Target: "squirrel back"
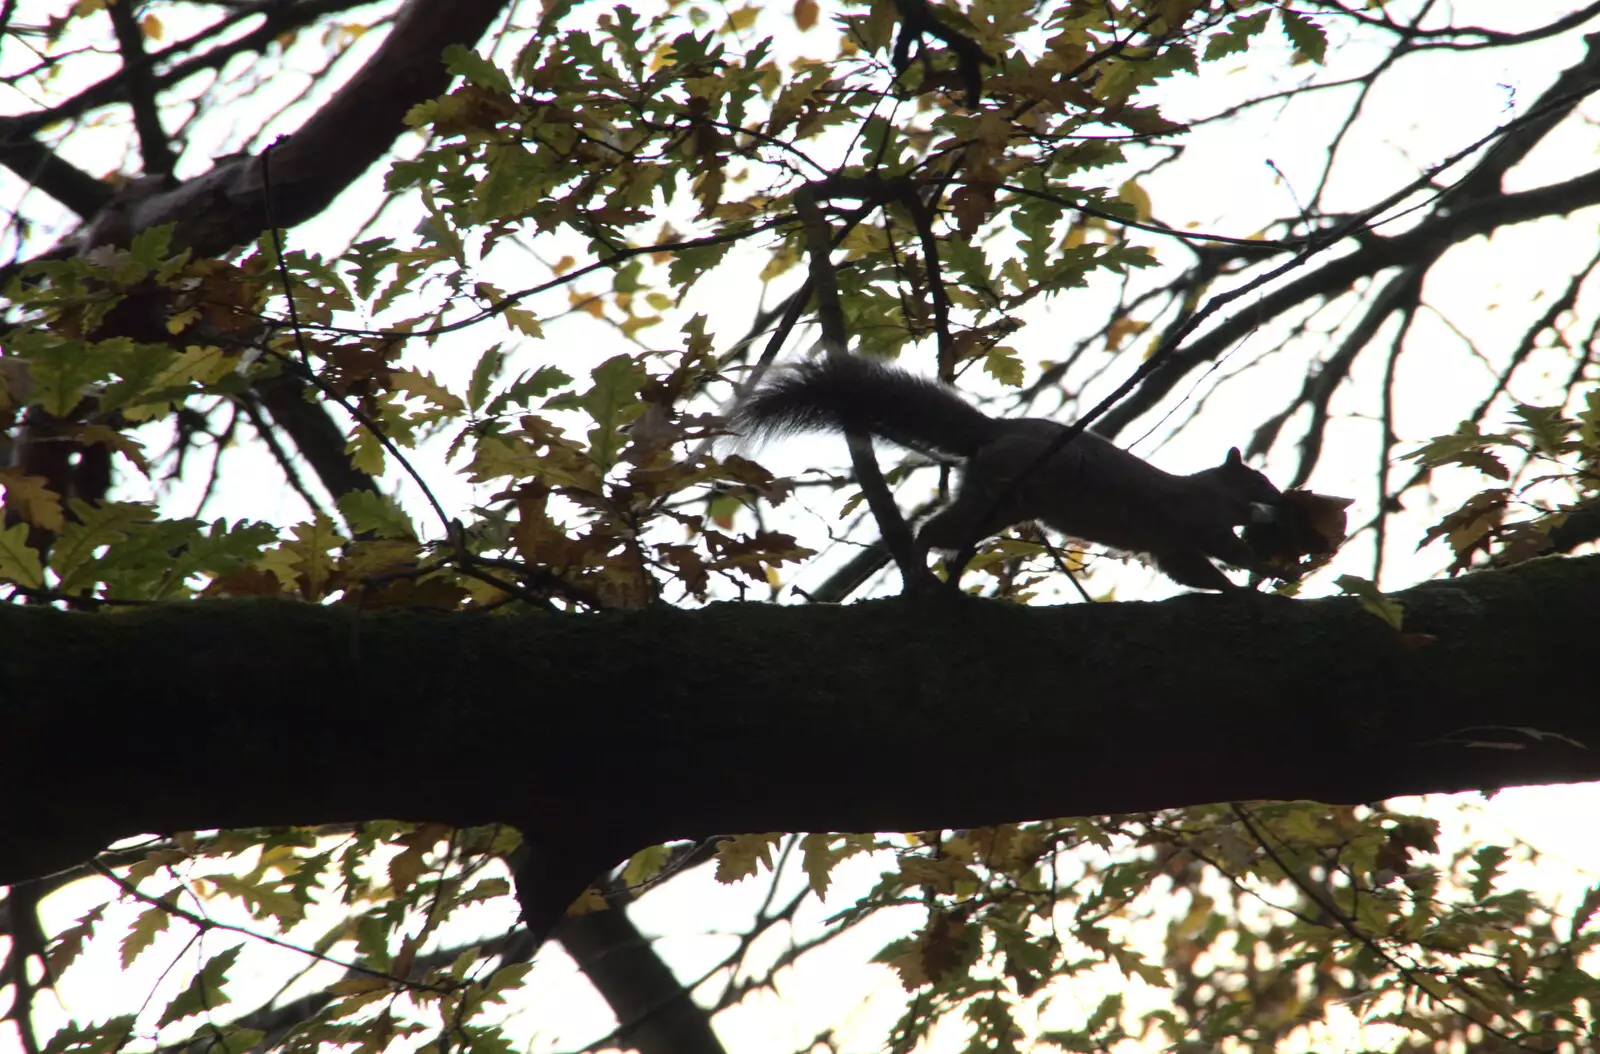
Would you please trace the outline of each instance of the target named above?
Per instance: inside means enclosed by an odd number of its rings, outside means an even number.
[[[1189,475],[1167,473],[1091,431],[1083,431],[1040,462],[1068,427],[1046,419],[1002,419],[989,417],[944,385],[896,367],[854,356],[838,356],[791,367],[754,393],[732,416],[735,429],[754,436],[778,436],[811,430],[856,432],[882,437],[905,447],[965,459],[965,472],[954,501],[924,522],[917,536],[923,548],[960,549],[1026,520],[1038,520],[1066,535],[1118,549],[1151,555],[1161,570],[1184,586],[1226,590],[1234,586],[1211,562],[1211,558],[1267,575],[1269,570],[1233,530],[1252,521],[1252,504],[1276,504],[1282,493],[1262,474],[1248,467],[1234,448],[1220,466]]]

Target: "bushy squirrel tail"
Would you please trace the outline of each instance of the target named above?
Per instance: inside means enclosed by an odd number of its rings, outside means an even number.
[[[899,368],[852,354],[792,365],[762,386],[734,413],[730,424],[737,432],[757,438],[776,437],[804,431],[857,432],[877,436],[909,448],[962,458],[971,457],[1002,430],[1003,423],[976,409],[945,385]]]

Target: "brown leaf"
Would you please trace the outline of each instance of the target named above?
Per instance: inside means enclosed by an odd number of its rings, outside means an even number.
[[[988,215],[994,203],[994,189],[988,186],[968,185],[960,188],[951,196],[951,209],[956,218],[958,230],[964,238],[970,238],[974,236]]]
[[[1303,490],[1291,490],[1284,493],[1275,506],[1276,518],[1272,523],[1250,524],[1244,530],[1244,540],[1262,560],[1282,570],[1281,578],[1295,579],[1325,562],[1341,545],[1347,534],[1347,510],[1353,499],[1322,495]]]
[[[273,572],[257,568],[245,568],[238,571],[215,577],[200,594],[206,597],[237,596],[278,596],[283,590],[283,585]]]
[[[936,984],[945,976],[960,965],[966,942],[967,925],[961,920],[940,912],[933,912],[922,938],[921,947],[922,969],[925,977],[931,982]]]

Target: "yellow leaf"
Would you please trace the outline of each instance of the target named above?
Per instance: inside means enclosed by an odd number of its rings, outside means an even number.
[[[281,583],[292,583],[296,576],[295,564],[298,558],[294,552],[282,546],[263,552],[253,565],[255,569],[271,574]]]
[[[46,477],[27,475],[19,468],[0,469],[0,485],[5,491],[4,505],[28,523],[52,532],[59,532],[65,523],[60,494],[48,488]]]
[[[374,433],[363,425],[357,425],[353,430],[346,445],[346,451],[351,457],[351,465],[374,476],[382,475],[385,468],[385,451],[381,442]]]
[[[672,854],[666,845],[654,845],[634,854],[625,867],[622,874],[623,882],[630,887],[639,887],[659,875]]]
[[[1014,348],[1002,345],[991,349],[985,356],[984,369],[988,374],[1009,387],[1020,387],[1023,381],[1024,371],[1020,357]]]
[[[798,28],[802,31],[808,31],[816,24],[819,12],[819,6],[816,0],[796,0],[793,13],[794,20]]]
[[[25,587],[40,588],[43,584],[43,568],[38,552],[27,544],[28,528],[26,524],[18,523],[0,532],[0,579],[13,582]]]
[[[772,850],[784,836],[780,831],[767,833],[742,835],[722,840],[717,847],[718,864],[715,875],[717,881],[728,884],[755,874],[759,866],[772,867]]]
[[[767,282],[789,270],[798,261],[798,255],[790,244],[786,242],[773,252],[770,258],[758,276],[760,281]]]
[[[313,521],[297,524],[291,529],[295,539],[283,544],[282,549],[288,551],[295,558],[289,566],[294,573],[287,580],[280,576],[280,580],[293,581],[296,575],[303,577],[303,594],[310,599],[320,598],[323,589],[335,570],[335,563],[328,553],[342,546],[344,539],[335,529],[332,522],[326,515],[319,513]]]
[[[728,202],[718,205],[714,211],[715,217],[720,220],[729,221],[735,221],[749,218],[758,214],[760,210],[758,206],[749,201],[742,201]]]
[[[165,27],[158,17],[152,14],[148,14],[141,20],[141,28],[144,36],[148,39],[158,41],[162,39]]]
[[[663,43],[653,51],[648,70],[653,73],[665,67],[676,65],[674,56],[675,50],[672,45]]]
[[[825,895],[831,881],[831,871],[838,858],[832,848],[833,837],[826,834],[811,833],[803,836],[800,843],[803,869],[807,875],[813,890],[819,897]]]
[[[742,32],[749,29],[755,24],[760,8],[752,5],[747,5],[729,13],[725,32]]]
[[[1351,575],[1341,575],[1335,582],[1345,593],[1356,597],[1363,609],[1382,620],[1398,632],[1404,627],[1404,605],[1383,594],[1372,581]]]
[[[621,323],[620,327],[625,336],[631,336],[638,331],[661,322],[662,318],[658,314],[648,316],[634,316]]]
[[[130,966],[140,953],[151,945],[158,934],[166,929],[171,916],[166,908],[153,905],[143,912],[132,926],[122,942],[120,951],[122,967],[126,969]]]
[[[174,334],[179,333],[189,325],[200,317],[200,313],[198,309],[191,308],[180,312],[167,319],[165,326],[169,333]]]
[[[141,443],[102,424],[88,424],[77,429],[78,438],[87,445],[105,445],[115,452],[120,453],[147,475],[150,467],[143,455]]]
[[[234,370],[239,362],[239,355],[226,353],[220,347],[191,345],[176,357],[152,382],[151,388],[165,388],[182,386],[191,381],[201,384],[214,383]]]
[[[430,374],[416,369],[407,368],[391,371],[392,386],[399,390],[422,398],[432,403],[447,414],[456,415],[465,411],[465,403],[461,398],[447,389]]]
[[[928,887],[935,892],[949,894],[954,893],[959,885],[969,890],[977,887],[978,881],[977,876],[967,864],[956,858],[947,856],[936,859],[913,855],[902,858],[900,864],[901,875],[909,883]]]
[[[610,906],[599,891],[591,887],[584,890],[582,894],[570,904],[566,910],[566,915],[581,916],[609,909]]]
[[[1118,196],[1134,208],[1137,219],[1142,222],[1147,222],[1152,214],[1152,202],[1147,192],[1135,180],[1128,180],[1119,189]]]
[[[1106,342],[1108,350],[1116,351],[1128,337],[1142,333],[1148,329],[1148,323],[1124,316],[1113,321],[1107,328],[1106,335]]]
[[[527,336],[535,338],[543,337],[542,330],[537,316],[531,311],[513,306],[504,309],[502,313],[508,324],[518,331]]]
[[[889,243],[886,232],[878,228],[865,225],[857,225],[842,240],[843,247],[847,250],[846,259],[855,260],[872,252],[886,249]]]

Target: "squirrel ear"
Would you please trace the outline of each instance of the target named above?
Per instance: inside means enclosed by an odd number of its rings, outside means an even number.
[[[1232,468],[1242,466],[1243,464],[1241,453],[1237,447],[1232,447],[1229,451],[1224,463],[1224,467]]]

